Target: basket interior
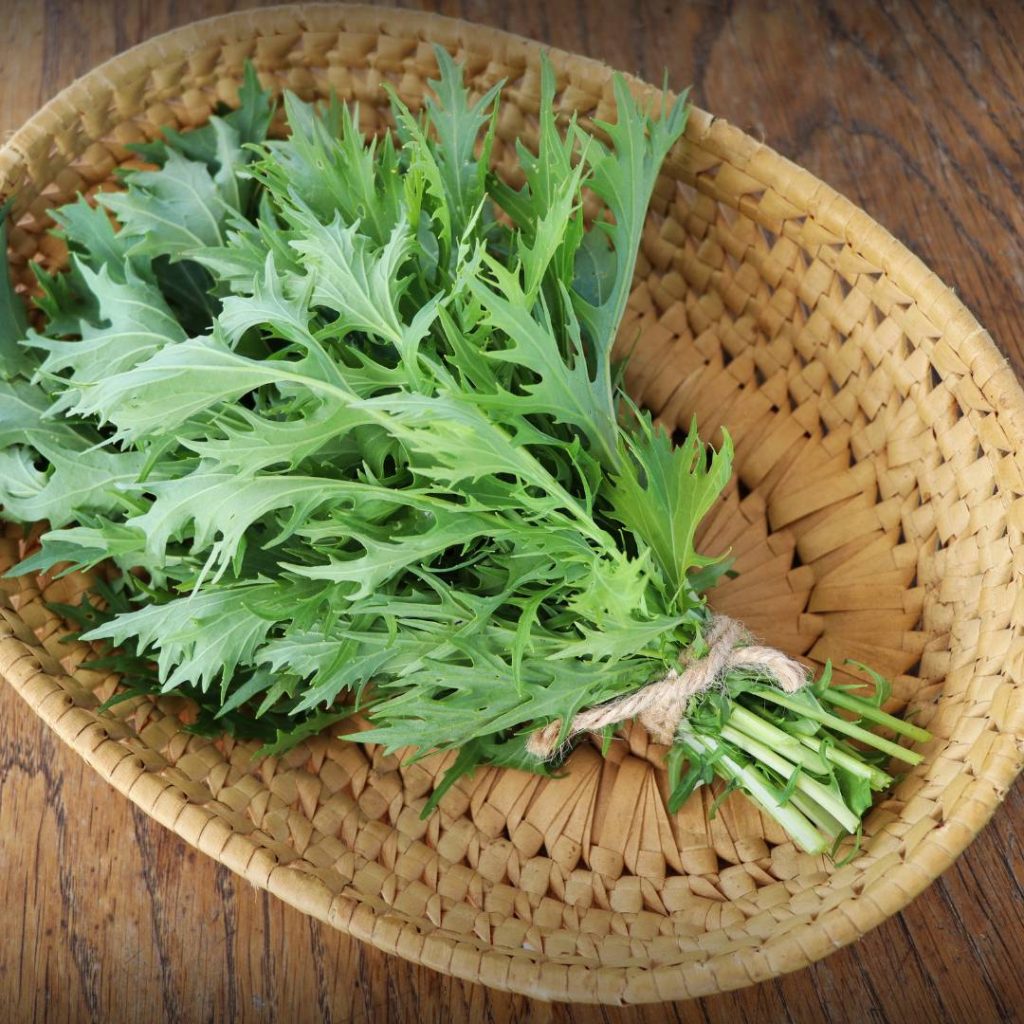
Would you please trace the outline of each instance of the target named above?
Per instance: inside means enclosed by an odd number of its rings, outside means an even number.
[[[725,425],[736,442],[736,479],[706,521],[701,540],[707,553],[732,552],[740,575],[716,588],[710,601],[766,641],[815,664],[861,660],[894,680],[890,710],[910,712],[935,735],[925,757],[868,816],[860,852],[844,866],[798,852],[777,825],[736,794],[710,814],[715,788],[699,789],[677,815],[666,811],[665,751],[634,726],[603,757],[592,743],[579,746],[558,779],[487,768],[457,783],[426,822],[418,814],[451,759],[439,755],[414,764],[323,734],[282,757],[253,762],[251,745],[187,733],[188,706],[175,698],[127,702],[99,720],[92,709],[116,687],[116,677],[79,667],[90,653],[45,603],[75,603],[91,581],[85,576],[3,580],[1,612],[17,640],[0,642],[0,669],[24,691],[45,680],[36,707],[53,722],[74,706],[77,742],[129,793],[142,774],[159,782],[149,811],[231,866],[329,921],[379,945],[451,973],[546,996],[602,1000],[674,998],[730,987],[807,963],[900,907],[961,849],[991,811],[1017,759],[1006,658],[1019,659],[1013,551],[1021,477],[1007,428],[974,368],[880,257],[809,202],[808,176],[698,110],[658,184],[620,342],[629,392],[673,431],[696,419],[708,439]],[[307,30],[243,32],[98,89],[99,103],[33,137],[7,166],[5,190],[17,195],[10,256],[17,280],[31,291],[30,260],[58,266],[65,256],[45,212],[76,194],[113,187],[113,171],[133,158],[124,144],[203,122],[216,102],[233,100],[243,58],[253,56],[266,86],[359,100],[365,130],[386,130],[382,80],[415,106],[437,68],[422,28],[390,26],[384,33]],[[511,180],[512,142],[535,135],[539,47],[489,45],[430,21],[480,90],[505,77],[496,160]],[[560,109],[613,120],[607,76],[599,66],[556,55]],[[0,569],[16,562],[33,539],[10,527],[0,542]]]

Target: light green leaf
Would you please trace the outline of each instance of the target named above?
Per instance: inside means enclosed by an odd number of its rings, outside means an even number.
[[[332,333],[339,337],[353,331],[362,331],[398,345],[402,337],[402,320],[397,304],[406,286],[399,274],[411,251],[413,242],[407,224],[399,223],[385,245],[378,250],[367,236],[360,234],[356,225],[346,227],[338,216],[328,224],[321,224],[308,209],[297,208],[292,214],[293,223],[302,231],[290,244],[303,258],[313,280],[312,301],[337,313],[339,318],[331,323]]]
[[[307,207],[323,222],[329,222],[337,214],[346,226],[360,223],[362,232],[377,246],[385,245],[402,217],[403,185],[393,144],[390,138],[364,140],[359,127],[358,107],[334,106],[328,108],[328,117],[338,123],[332,125],[314,106],[305,103],[290,93],[285,93],[284,103],[291,134],[287,142],[271,142],[266,145],[264,158],[254,168],[255,174],[284,205],[295,202]]]
[[[455,239],[460,233],[450,204],[448,189],[438,160],[423,128],[393,90],[388,88],[392,109],[408,163],[405,171],[404,198],[409,214],[409,221],[417,230],[417,237],[426,240],[431,234],[427,223],[433,225],[434,246],[438,253],[421,263],[425,273],[432,270],[441,272],[442,280],[455,252]],[[423,219],[421,215],[424,210],[429,214],[429,221]],[[430,282],[434,282],[434,275],[430,274]]]
[[[27,449],[20,445],[0,450],[0,503],[9,517],[28,524],[48,519],[52,526],[60,526],[78,517],[84,512],[114,512],[124,506],[118,488],[136,481],[145,461],[145,455],[138,453],[120,453],[101,450],[66,450],[36,436],[32,445],[49,463],[49,469],[37,470]]]
[[[285,295],[282,281],[276,269],[273,253],[268,252],[262,267],[251,283],[250,294],[225,298],[218,320],[227,340],[236,345],[245,332],[254,327],[263,327],[271,330],[278,336],[308,349],[320,347],[309,331],[309,324],[314,315],[308,304],[310,288],[308,284],[298,299],[292,300]]]
[[[134,530],[106,520],[101,526],[86,526],[82,525],[50,530],[42,536],[40,549],[9,570],[6,575],[13,577],[38,573],[51,573],[58,564],[70,563],[60,575],[76,570],[88,570],[108,559],[124,570],[138,567],[137,557],[144,547],[144,538]],[[165,577],[159,572],[152,578],[155,585]]]
[[[601,363],[607,362],[629,296],[646,213],[661,166],[669,151],[685,130],[688,113],[685,93],[676,98],[672,106],[655,117],[640,109],[621,76],[616,75],[614,81],[617,115],[617,123],[596,122],[611,140],[611,148],[575,129],[586,148],[586,158],[590,171],[586,184],[606,206],[614,220],[602,222],[597,229],[605,231],[612,242],[616,260],[616,283],[607,297],[597,305],[577,292],[574,303],[578,315],[596,349]]]
[[[289,569],[306,578],[356,584],[356,588],[346,595],[353,602],[371,594],[381,585],[409,567],[414,568],[451,548],[459,548],[481,539],[496,541],[511,534],[497,518],[470,513],[462,509],[455,508],[445,514],[439,509],[429,516],[429,528],[419,532],[403,531],[396,535],[389,529],[361,523],[354,516],[336,516],[335,521],[339,529],[362,549],[361,553],[342,559],[333,556],[326,565],[286,565]]]
[[[28,376],[32,372],[33,361],[26,350],[19,344],[26,334],[28,327],[25,309],[13,286],[9,267],[5,257],[0,278],[0,377],[9,380],[19,375]],[[0,253],[7,255],[7,232],[6,223],[9,204],[0,205]]]
[[[497,98],[503,83],[496,83],[471,105],[463,81],[462,70],[443,47],[434,46],[440,73],[439,80],[428,82],[436,95],[426,97],[425,104],[429,119],[437,135],[437,143],[434,154],[439,169],[451,215],[453,236],[461,236],[483,198],[497,112]],[[474,152],[484,126],[487,127],[479,157]]]
[[[35,445],[39,441],[69,451],[82,451],[100,438],[89,430],[79,431],[66,422],[45,418],[51,404],[49,397],[43,389],[37,385],[17,380],[8,382],[0,382],[0,449],[22,444]]]
[[[183,445],[219,469],[253,473],[273,467],[295,468],[328,445],[336,445],[356,427],[366,422],[366,416],[358,410],[332,403],[316,402],[297,406],[294,418],[271,419],[236,404],[218,415],[215,427],[205,439],[185,439]]]
[[[586,233],[582,242],[576,253],[574,268],[573,289],[579,297],[595,307],[600,306],[609,301],[616,286],[617,274],[617,261],[615,250],[611,248],[606,233],[597,229]]]
[[[491,359],[514,363],[529,370],[538,379],[520,384],[521,395],[486,400],[496,407],[513,407],[523,415],[545,413],[560,422],[573,424],[584,432],[589,448],[597,453],[605,465],[614,467],[617,462],[617,429],[612,392],[603,374],[592,380],[582,349],[581,340],[571,321],[566,326],[575,342],[568,364],[553,341],[553,328],[547,311],[541,308],[539,321],[531,311],[531,304],[520,283],[516,273],[508,271],[492,258],[484,257],[495,287],[490,287],[477,277],[466,277],[465,284],[484,310],[487,324],[504,334],[508,341],[507,347],[490,349],[487,354]]]
[[[622,472],[613,479],[608,489],[614,517],[649,546],[671,586],[679,592],[684,591],[689,570],[707,565],[714,561],[698,554],[694,547],[694,537],[699,524],[721,493],[730,478],[733,448],[730,436],[724,432],[723,443],[717,451],[708,452],[693,426],[681,445],[674,447],[667,431],[653,426],[647,415],[637,415],[638,431],[627,440],[630,457],[624,461]]]
[[[129,252],[136,240],[115,230],[109,214],[103,206],[94,205],[82,196],[77,200],[53,211],[53,218],[59,229],[58,235],[67,241],[70,251],[78,255],[80,262],[94,271],[100,271],[104,266],[109,276],[117,282],[125,283],[125,264],[131,262],[137,277],[142,274],[146,264],[143,258],[130,259]]]
[[[125,240],[132,239],[131,254],[176,256],[184,254],[197,247],[216,246],[223,242],[222,227],[226,212],[230,209],[209,170],[203,163],[187,159],[172,149],[163,168],[156,171],[134,171],[127,175],[128,190],[124,192],[101,193],[97,199],[113,212],[122,225],[121,232]]]
[[[163,603],[145,606],[136,611],[120,615],[83,635],[86,640],[106,639],[118,646],[130,638],[136,638],[140,650],[155,651],[160,679],[166,691],[188,682],[207,690],[218,679],[228,679],[238,666],[251,664],[257,650],[280,617],[287,618],[282,599],[287,585],[275,581],[229,587],[185,596]],[[291,596],[296,601],[309,599],[309,587],[300,585]]]
[[[580,157],[587,147],[579,147],[575,113],[569,121],[568,130],[563,137],[557,126],[554,70],[545,53],[541,60],[541,93],[539,109],[538,150],[536,156],[518,139],[515,148],[526,182],[517,193],[492,175],[489,190],[499,204],[513,219],[520,231],[519,242],[520,249],[528,245],[551,253],[546,259],[552,263],[555,280],[567,287],[573,285],[573,257],[585,236],[582,211],[578,203],[579,187],[586,182],[587,162]],[[527,291],[532,291],[528,274]],[[558,233],[553,230],[557,224],[561,229]]]
[[[197,555],[206,554],[207,567],[215,573],[215,581],[231,564],[246,532],[253,524],[272,513],[290,510],[287,519],[276,521],[266,543],[272,545],[279,544],[286,539],[316,510],[326,505],[338,506],[349,509],[373,502],[377,508],[382,502],[397,507],[416,502],[418,496],[408,491],[393,491],[356,481],[291,475],[240,477],[236,474],[210,471],[202,468],[177,480],[150,482],[140,486],[155,497],[147,511],[127,520],[127,525],[141,532],[146,538],[146,553],[151,560],[160,561],[170,541],[188,538],[192,552]]]
[[[116,375],[140,363],[169,344],[183,341],[186,335],[157,287],[152,283],[140,278],[127,263],[119,280],[113,277],[107,265],[101,265],[98,273],[82,263],[78,269],[83,281],[94,297],[102,327],[82,320],[79,327],[80,340],[66,341],[30,334],[28,344],[47,353],[40,367],[40,372],[65,391],[55,403],[54,412],[72,409],[82,401],[82,389]]]
[[[166,347],[138,366],[111,376],[82,391],[75,408],[76,415],[97,417],[101,422],[115,424],[120,440],[134,441],[149,435],[156,436],[177,429],[191,418],[267,385],[294,384],[345,403],[355,398],[336,383],[317,377],[317,364],[306,360],[286,361],[254,360],[233,352],[217,337],[190,339],[180,344]]]

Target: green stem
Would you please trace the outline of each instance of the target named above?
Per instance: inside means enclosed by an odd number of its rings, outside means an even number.
[[[880,726],[887,728],[916,742],[926,742],[932,739],[932,735],[926,730],[886,713],[869,701],[846,693],[833,687],[826,687],[820,695],[821,699],[842,708],[855,712],[861,717],[869,720]]]
[[[819,828],[833,840],[841,834],[846,834],[850,832],[826,810],[805,794],[800,792],[792,793],[791,799],[795,807],[808,817]]]
[[[913,766],[921,762],[922,755],[876,735],[820,708],[815,704],[799,700],[773,687],[759,687],[749,691],[755,694],[805,717],[819,722],[836,732],[849,736],[907,763]]]
[[[728,781],[735,780],[755,801],[766,813],[775,819],[801,849],[812,854],[823,854],[828,848],[828,842],[805,815],[788,802],[779,802],[777,790],[758,776],[756,772],[739,763],[710,738],[686,732],[681,737],[698,755],[702,754],[713,759],[716,772]]]
[[[806,749],[798,739],[757,715],[737,702],[731,708],[728,722],[743,733],[783,754],[790,760],[800,764],[808,770],[820,775],[828,774],[830,770],[825,758],[812,746]]]
[[[846,831],[855,831],[859,823],[859,818],[845,806],[841,797],[806,773],[802,772],[797,776],[796,788],[818,804],[840,823]],[[726,725],[721,731],[721,737],[744,750],[762,763],[776,772],[788,782],[796,770],[796,766],[767,746]]]
[[[824,748],[824,755],[825,759],[859,777],[868,781],[872,789],[879,790],[884,790],[893,782],[892,777],[873,766],[859,760],[846,752],[826,744]],[[800,741],[804,746],[818,751],[820,746],[811,737],[801,737]]]

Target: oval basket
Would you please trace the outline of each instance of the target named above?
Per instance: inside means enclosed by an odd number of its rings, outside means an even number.
[[[900,909],[953,861],[986,822],[1020,767],[1024,714],[1019,563],[1024,522],[1024,394],[990,339],[947,287],[869,217],[810,175],[722,121],[694,110],[685,141],[671,154],[656,191],[622,336],[632,351],[627,380],[631,393],[672,429],[696,415],[706,437],[726,423],[736,439],[738,479],[711,516],[702,541],[711,552],[732,548],[742,575],[717,589],[712,602],[773,643],[812,662],[859,658],[895,679],[893,708],[912,711],[935,735],[923,762],[868,816],[861,852],[845,867],[800,853],[775,826],[735,794],[709,815],[713,794],[700,790],[677,815],[667,814],[661,750],[634,728],[603,757],[589,744],[576,749],[565,776],[548,781],[509,771],[483,770],[454,788],[427,822],[418,813],[446,764],[438,757],[409,768],[377,751],[321,735],[281,759],[251,760],[252,746],[191,735],[182,701],[135,701],[101,717],[95,710],[117,679],[79,667],[90,650],[60,642],[70,629],[46,605],[77,600],[88,578],[3,581],[0,671],[44,720],[115,787],[186,841],[303,911],[384,950],[459,977],[547,999],[617,1003],[680,999],[737,987],[804,966],[854,939]],[[541,46],[501,32],[419,13],[314,5],[245,12],[205,22],[152,40],[99,67],[48,103],[0,152],[0,192],[15,197],[10,257],[17,281],[30,287],[29,260],[58,265],[64,254],[48,232],[48,208],[111,183],[128,143],[205,120],[216,103],[235,101],[244,59],[253,58],[265,86],[359,100],[366,130],[384,126],[382,81],[390,81],[413,107],[436,72],[433,41],[456,53],[475,89],[507,79],[499,123],[498,165],[515,138],[534,135]],[[614,120],[609,69],[593,61],[553,51],[561,110]],[[18,558],[31,540],[10,529],[0,543],[3,568]]]

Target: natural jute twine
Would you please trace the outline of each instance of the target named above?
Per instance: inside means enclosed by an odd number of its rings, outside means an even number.
[[[724,615],[714,615],[706,637],[708,652],[703,658],[694,658],[686,651],[681,657],[682,671],[672,670],[663,678],[623,697],[580,711],[575,715],[563,740],[566,744],[581,733],[592,732],[636,718],[656,742],[671,745],[691,698],[721,682],[729,670],[740,668],[756,670],[775,682],[784,691],[791,694],[808,682],[807,670],[801,664],[775,648],[753,644],[750,635],[742,624]],[[557,719],[532,733],[527,743],[527,751],[540,758],[548,759],[555,753],[562,730],[562,720]]]

